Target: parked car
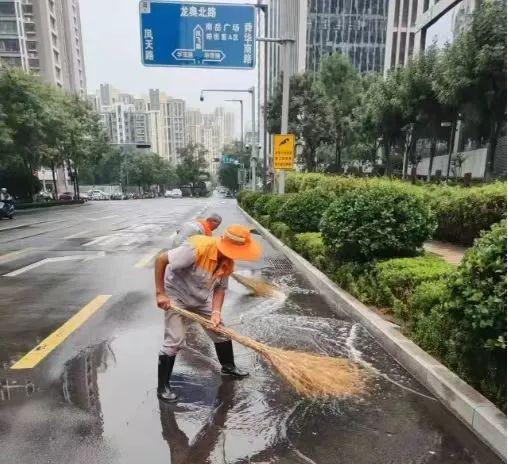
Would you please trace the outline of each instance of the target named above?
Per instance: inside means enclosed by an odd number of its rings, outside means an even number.
[[[122,194],[124,193],[114,192],[116,193],[112,193],[110,197],[111,200],[122,200],[126,199],[126,195]]]
[[[98,190],[91,190],[87,192],[89,199],[94,200],[109,200],[111,196],[107,194],[101,190],[96,189]]]
[[[36,197],[36,201],[39,202],[45,202],[53,200],[53,196],[51,192],[45,190],[41,190],[37,195]]]
[[[79,197],[81,199],[85,201],[88,201],[90,199],[87,193],[83,192],[80,192]]]
[[[73,200],[74,196],[75,195],[71,192],[64,192],[60,194],[59,193],[58,198],[59,200],[68,201]]]
[[[164,196],[167,198],[180,198],[184,195],[182,195],[182,191],[179,189],[174,189],[166,191]]]

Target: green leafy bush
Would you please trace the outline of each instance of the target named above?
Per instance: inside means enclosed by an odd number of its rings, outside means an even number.
[[[263,215],[259,217],[258,216],[258,220],[261,225],[262,225],[266,228],[270,228],[271,221],[271,217],[268,215]]]
[[[242,206],[245,196],[251,192],[248,190],[241,190],[241,191],[237,193],[236,198],[238,204]]]
[[[448,276],[454,271],[454,267],[446,262],[440,257],[429,255],[409,258],[398,258],[376,263],[374,267],[375,277],[375,286],[372,290],[372,300],[374,304],[385,307],[393,308],[398,317],[407,322],[412,318],[410,308],[415,287],[424,282],[430,282],[434,283]]]
[[[291,194],[287,194],[283,195],[273,195],[267,203],[265,209],[267,214],[274,220],[278,220],[278,214],[282,209],[287,200],[291,197]]]
[[[307,174],[298,173],[294,172],[291,172],[287,174],[287,175],[285,183],[285,191],[288,193],[298,193],[301,189],[301,184],[303,180]]]
[[[320,226],[325,244],[329,251],[342,260],[367,261],[379,258],[414,255],[423,242],[430,237],[435,228],[435,221],[429,208],[421,197],[399,186],[389,186],[381,185],[362,190],[358,189],[347,192],[337,198],[324,213]]]
[[[278,214],[279,219],[284,222],[296,233],[309,232],[317,232],[319,229],[319,223],[324,212],[330,203],[329,196],[318,190],[307,190],[296,194],[287,200],[283,207]]]
[[[497,404],[506,404],[506,325],[507,321],[506,282],[507,267],[506,262],[506,221],[502,221],[492,227],[491,231],[484,234],[466,254],[463,261],[449,283],[451,297],[448,308],[452,331],[448,341],[448,351],[446,359],[464,378],[482,391]]]
[[[332,279],[343,289],[347,291],[364,303],[367,304],[372,304],[372,298],[373,290],[376,286],[376,283],[374,279],[373,267],[373,263],[360,263],[350,262],[334,266],[334,268],[331,272]]]
[[[304,233],[296,234],[293,239],[293,249],[317,267],[323,270],[327,261],[325,247],[320,233],[316,232],[308,232]]]
[[[274,234],[277,237],[287,245],[291,247],[294,235],[290,228],[285,223],[281,222],[273,222],[271,225],[271,230]]]
[[[249,213],[253,213],[254,211],[254,206],[259,197],[263,194],[259,192],[252,192],[250,191],[241,197],[241,206]]]
[[[273,196],[274,195],[268,194],[264,194],[260,196],[259,197],[255,202],[253,208],[253,212],[256,217],[261,217],[259,216],[267,215],[266,207],[268,202]]]
[[[476,237],[480,236],[481,231],[487,230],[494,224],[506,217],[506,183],[500,182],[484,186],[469,188],[439,188],[428,193],[429,201],[439,223],[434,237],[438,239],[467,245],[471,245]]]

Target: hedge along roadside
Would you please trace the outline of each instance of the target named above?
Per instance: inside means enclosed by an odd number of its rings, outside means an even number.
[[[442,340],[451,339],[446,330],[450,323],[447,284],[443,290],[442,281],[448,282],[455,270],[440,258],[427,255],[411,258],[385,259],[402,254],[415,254],[432,229],[432,219],[422,198],[396,185],[391,188],[385,185],[379,184],[366,189],[347,192],[334,202],[325,213],[322,222],[323,232],[327,234],[328,240],[317,233],[295,234],[289,225],[277,220],[281,214],[278,210],[274,221],[268,214],[260,218],[284,243],[296,250],[330,276],[342,287],[365,303],[388,309],[395,315],[406,333],[461,374],[478,388],[501,407],[505,409],[506,397],[498,386],[503,384],[496,372],[492,375],[482,374],[483,381],[472,374],[469,361],[456,347],[439,344],[439,330],[443,331]],[[429,295],[436,299],[435,304],[436,309],[423,307],[422,303],[431,289],[418,286],[428,282],[434,282],[442,292]],[[473,279],[471,279],[471,293],[477,292]],[[290,201],[302,198],[301,194],[295,194]],[[413,293],[417,294],[417,304],[413,306]],[[506,321],[506,313],[501,311],[500,316]],[[485,351],[487,362],[492,352]],[[497,253],[502,262],[505,255]],[[472,339],[476,334],[466,331]],[[281,210],[286,210],[287,200]],[[460,307],[468,307],[463,301]],[[315,191],[306,191],[306,195]],[[267,205],[274,200],[270,198]]]
[[[432,238],[465,245],[472,245],[475,238],[479,237],[482,230],[487,230],[494,224],[506,217],[506,182],[496,182],[491,184],[466,188],[457,186],[449,186],[441,184],[433,184],[415,185],[398,180],[391,180],[384,178],[359,178],[311,173],[307,174],[297,173],[289,173],[286,182],[287,192],[294,193],[316,188],[338,197],[351,190],[362,189],[372,186],[398,186],[416,194],[422,195],[436,217],[438,226]]]
[[[389,353],[393,356],[440,399],[443,404],[448,408],[495,451],[506,460],[506,416],[490,402],[471,387],[457,377],[450,371],[402,335],[395,326],[374,313],[350,295],[333,284],[328,277],[315,268],[294,251],[286,247],[244,211],[246,215],[259,229],[267,240],[276,248],[281,249],[292,262],[331,303],[335,304],[365,326]]]

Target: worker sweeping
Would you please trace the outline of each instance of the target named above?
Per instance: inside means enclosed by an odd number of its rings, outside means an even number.
[[[212,236],[213,231],[219,227],[222,221],[222,217],[216,213],[212,213],[205,219],[199,218],[187,222],[182,225],[181,229],[176,232],[172,238],[171,248],[175,248],[181,245],[190,237],[196,235],[201,235]]]
[[[171,309],[172,304],[210,319],[213,327],[217,327],[222,323],[221,312],[229,277],[234,269],[234,260],[254,261],[261,257],[261,245],[251,237],[250,229],[241,225],[230,225],[221,237],[212,237],[204,235],[195,235],[186,240],[182,245],[158,256],[155,265],[155,282],[157,306],[165,311],[165,322],[164,341],[159,354],[157,397],[164,402],[177,402],[177,395],[170,389],[170,380],[176,356],[185,341],[188,320]],[[205,330],[214,343],[218,358],[222,368],[222,374],[241,378],[249,375],[235,365],[232,342],[230,338],[212,330]]]

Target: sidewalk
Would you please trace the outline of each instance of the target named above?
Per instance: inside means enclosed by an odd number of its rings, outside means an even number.
[[[432,240],[424,243],[424,249],[428,252],[441,256],[444,260],[453,265],[458,266],[461,262],[467,249],[466,247],[461,246],[446,242]]]

